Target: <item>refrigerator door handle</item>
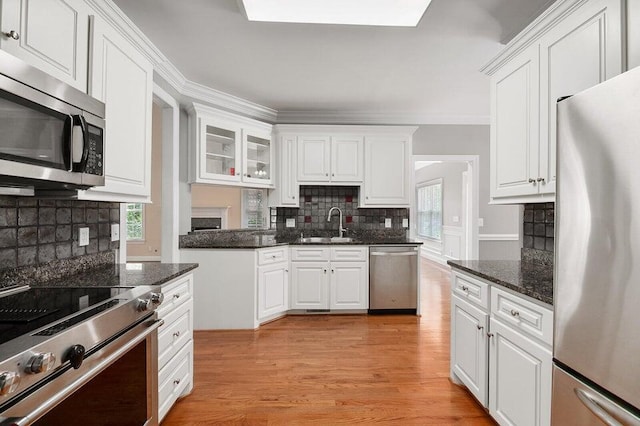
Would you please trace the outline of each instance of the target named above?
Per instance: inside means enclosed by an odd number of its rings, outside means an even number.
[[[606,400],[591,392],[585,389],[575,388],[574,391],[577,396],[584,405],[596,416],[607,425],[612,426],[618,426],[633,425],[637,424],[638,419],[629,415],[630,414],[620,409]]]

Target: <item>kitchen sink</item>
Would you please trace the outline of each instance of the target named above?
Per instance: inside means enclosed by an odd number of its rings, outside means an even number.
[[[304,237],[299,240],[300,243],[305,244],[319,244],[342,243],[348,243],[353,242],[353,239],[349,237],[333,237],[331,238],[327,237]]]

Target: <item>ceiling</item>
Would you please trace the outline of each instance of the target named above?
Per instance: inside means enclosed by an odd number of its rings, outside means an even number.
[[[125,13],[189,80],[282,112],[352,112],[397,115],[405,114],[420,118],[415,124],[435,122],[475,122],[486,120],[489,114],[489,81],[478,70],[504,47],[502,43],[521,30],[550,4],[551,0],[433,0],[417,27],[410,28],[247,22],[236,0],[113,0]]]

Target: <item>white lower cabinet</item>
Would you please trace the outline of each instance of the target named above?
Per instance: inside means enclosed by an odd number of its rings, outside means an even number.
[[[302,309],[343,310],[352,309],[357,310],[368,309],[369,303],[369,283],[367,255],[368,247],[342,247],[316,247],[292,248],[291,279],[291,309]],[[342,261],[341,258],[352,259],[365,259],[360,261]],[[295,259],[306,259],[301,261]]]
[[[258,319],[263,320],[288,311],[289,279],[288,262],[280,262],[272,265],[264,266],[258,268]]]
[[[464,384],[500,425],[521,426],[545,426],[550,424],[552,364],[552,332],[553,312],[544,304],[508,291],[455,270],[452,275],[451,346],[451,377],[454,382]],[[489,289],[490,298],[464,299],[458,295],[460,288],[470,282],[480,283]]]
[[[158,319],[164,319],[164,323],[158,330],[158,380],[159,394],[158,405],[159,409],[158,418],[160,422],[180,396],[190,393],[193,386],[193,313],[193,273],[178,278],[172,282],[163,286],[164,301],[157,310]]]
[[[550,350],[540,345],[533,340],[492,318],[490,322],[491,337],[489,359],[489,407],[491,416],[501,425],[536,426],[550,425],[552,364],[552,354]]]

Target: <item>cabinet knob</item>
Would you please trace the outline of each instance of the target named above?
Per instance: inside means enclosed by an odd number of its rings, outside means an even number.
[[[290,271],[287,269],[283,270],[287,273]]]
[[[495,335],[493,333],[487,333],[487,337],[491,338]]]
[[[465,292],[469,290],[469,289],[468,287],[463,285],[461,288],[463,292],[464,290]]]
[[[177,331],[173,333],[173,337],[176,338],[180,336],[180,331]]]
[[[174,385],[179,385],[179,384],[181,380],[179,379],[175,379],[173,382]]]
[[[180,294],[174,294],[173,297],[174,299],[178,299],[180,298]]]
[[[537,177],[537,182],[540,182],[544,184],[545,182],[545,178],[539,177],[538,179]]]
[[[514,317],[519,317],[520,314],[519,311],[512,309],[510,312],[510,314]]]
[[[20,36],[18,32],[14,30],[12,30],[8,32],[4,32],[3,35],[14,40],[19,40]]]
[[[292,195],[292,199],[295,199],[297,197],[293,196]]]
[[[323,271],[325,275],[327,273],[327,269],[325,269]]]
[[[532,178],[530,178],[529,177],[528,182],[531,183],[535,184],[536,182],[536,180]]]
[[[484,327],[479,325],[477,325],[477,329],[479,330],[483,330]]]
[[[328,178],[329,174],[328,173],[325,174]]]
[[[336,174],[332,173],[332,176],[335,177],[335,175]]]
[[[370,198],[367,196],[364,198],[368,200]]]
[[[239,176],[239,172],[236,172],[235,175],[238,176]]]
[[[335,270],[333,269],[330,271],[333,273],[335,273]]]

